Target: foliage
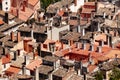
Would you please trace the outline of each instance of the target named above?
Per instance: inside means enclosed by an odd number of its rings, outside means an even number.
[[[95,76],[95,80],[103,80],[103,73],[100,71],[99,70]]]
[[[110,75],[110,80],[120,80],[120,69],[116,67],[114,69],[113,67],[112,73]]]
[[[61,0],[40,0],[41,2],[41,6],[45,11],[46,9],[50,4],[60,1]]]

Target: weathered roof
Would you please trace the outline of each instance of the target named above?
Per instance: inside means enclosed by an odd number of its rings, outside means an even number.
[[[73,0],[63,0],[58,2],[57,2],[53,4],[50,4],[47,8],[47,12],[50,13],[56,13],[58,9],[62,8],[64,5],[64,7],[68,5],[72,4]]]
[[[53,62],[57,61],[59,59],[57,57],[49,56],[45,56],[43,59],[43,60]]]
[[[120,59],[114,59],[114,60],[107,62],[105,64],[104,63],[100,69],[103,70],[107,71],[113,69],[116,65],[120,65]]]
[[[53,75],[61,77],[64,77],[66,75],[67,71],[67,69],[61,68],[60,68],[54,72],[53,71]]]
[[[31,79],[33,77],[29,75],[22,75],[20,74],[16,76],[18,77],[16,78],[21,79]]]
[[[8,31],[8,30],[13,28],[23,23],[23,21],[19,19],[15,19],[15,22],[12,24],[5,24],[0,27],[0,32],[3,32]]]
[[[53,71],[53,68],[49,66],[43,65],[42,64],[39,68],[39,73],[43,74],[47,74],[46,75]]]
[[[20,68],[22,68],[22,63],[24,63],[24,58],[22,57],[18,57],[17,60],[12,62],[11,65],[12,66]]]
[[[34,25],[34,28],[32,28],[28,26],[21,26],[18,30],[18,31],[31,32],[29,31],[33,30],[33,32],[38,33],[45,33],[46,29],[46,26],[42,26]]]
[[[80,33],[72,32],[68,32],[66,35],[61,38],[61,39],[68,40],[78,41],[81,35]]]

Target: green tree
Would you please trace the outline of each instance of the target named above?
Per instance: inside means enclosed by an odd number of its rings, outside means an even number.
[[[99,70],[95,76],[95,80],[103,80],[103,75],[101,71],[100,72]]]
[[[114,67],[111,74],[110,75],[110,80],[120,80],[120,69],[116,67]]]
[[[60,1],[61,0],[40,0],[41,4],[41,6],[45,11],[46,9],[50,4]]]

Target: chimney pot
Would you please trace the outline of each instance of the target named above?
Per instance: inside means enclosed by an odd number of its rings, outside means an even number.
[[[12,30],[11,35],[11,40],[14,41],[15,40],[14,33]]]
[[[23,9],[21,10],[25,12],[25,4],[23,4]]]
[[[17,32],[17,42],[20,42],[21,40],[21,36],[20,32]]]

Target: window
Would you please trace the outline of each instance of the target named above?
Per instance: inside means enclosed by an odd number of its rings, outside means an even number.
[[[5,2],[6,6],[8,3],[9,2]]]

